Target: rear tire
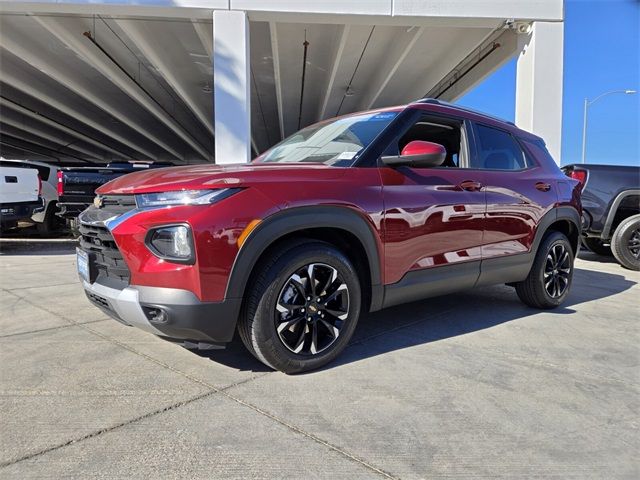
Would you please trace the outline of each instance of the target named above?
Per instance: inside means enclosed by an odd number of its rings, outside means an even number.
[[[312,240],[284,245],[257,266],[257,273],[247,289],[248,294],[238,325],[239,334],[246,347],[259,360],[268,366],[288,374],[298,373],[319,368],[336,358],[347,345],[354,332],[360,313],[362,298],[358,274],[347,257],[330,244]]]
[[[604,245],[601,239],[592,237],[583,237],[582,242],[590,251],[598,255],[603,256],[612,256],[612,251],[610,246]]]
[[[524,281],[516,283],[516,292],[521,301],[531,307],[542,309],[552,309],[560,305],[566,298],[570,290],[573,274],[574,254],[573,249],[567,237],[560,232],[552,231],[544,237],[538,248],[530,273]]]
[[[624,267],[631,270],[640,270],[640,213],[627,218],[620,223],[614,233],[611,242],[611,246],[612,252],[617,261]]]
[[[55,202],[51,202],[48,206],[42,223],[36,223],[36,227],[38,232],[41,236],[47,236],[55,232],[61,228],[62,222],[60,218],[55,215],[55,212],[57,207]]]

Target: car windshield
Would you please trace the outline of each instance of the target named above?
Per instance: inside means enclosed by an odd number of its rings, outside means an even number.
[[[352,165],[361,153],[399,113],[395,111],[384,111],[350,116],[326,121],[304,128],[275,146],[257,158],[256,162],[288,163],[309,162],[342,167]]]

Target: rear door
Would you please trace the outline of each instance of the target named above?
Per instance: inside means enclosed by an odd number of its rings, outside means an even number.
[[[487,208],[484,226],[484,238],[482,248],[483,272],[492,264],[484,260],[499,259],[528,253],[532,245],[538,223],[544,214],[551,209],[557,200],[553,177],[537,164],[531,155],[527,154],[520,141],[508,131],[489,124],[475,123],[473,131],[477,147],[475,155],[471,157],[470,171],[475,171],[482,184],[486,196]]]
[[[18,168],[4,165],[0,167],[0,203],[5,204],[14,203],[33,202],[38,200],[39,188],[38,171],[30,168]]]

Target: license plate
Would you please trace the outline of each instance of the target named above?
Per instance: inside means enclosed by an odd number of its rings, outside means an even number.
[[[77,254],[77,266],[78,272],[81,278],[90,283],[89,268],[89,261],[87,253],[77,248],[76,250]]]

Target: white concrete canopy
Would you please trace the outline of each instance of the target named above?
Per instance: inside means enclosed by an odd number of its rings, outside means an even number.
[[[195,0],[135,2],[123,0],[95,3],[86,0],[0,1],[0,87],[3,100],[0,126],[4,132],[2,150],[24,148],[25,156],[34,151],[55,153],[57,159],[65,152],[86,160],[101,161],[124,158],[149,158],[177,162],[244,161],[302,127],[324,118],[369,108],[405,103],[428,95],[453,101],[509,59],[524,51],[518,63],[517,121],[520,125],[546,137],[552,150],[558,150],[561,118],[561,57],[548,50],[562,32],[562,0],[316,0]],[[51,151],[55,131],[73,136],[74,144],[64,151]],[[303,78],[304,41],[308,50]]]

